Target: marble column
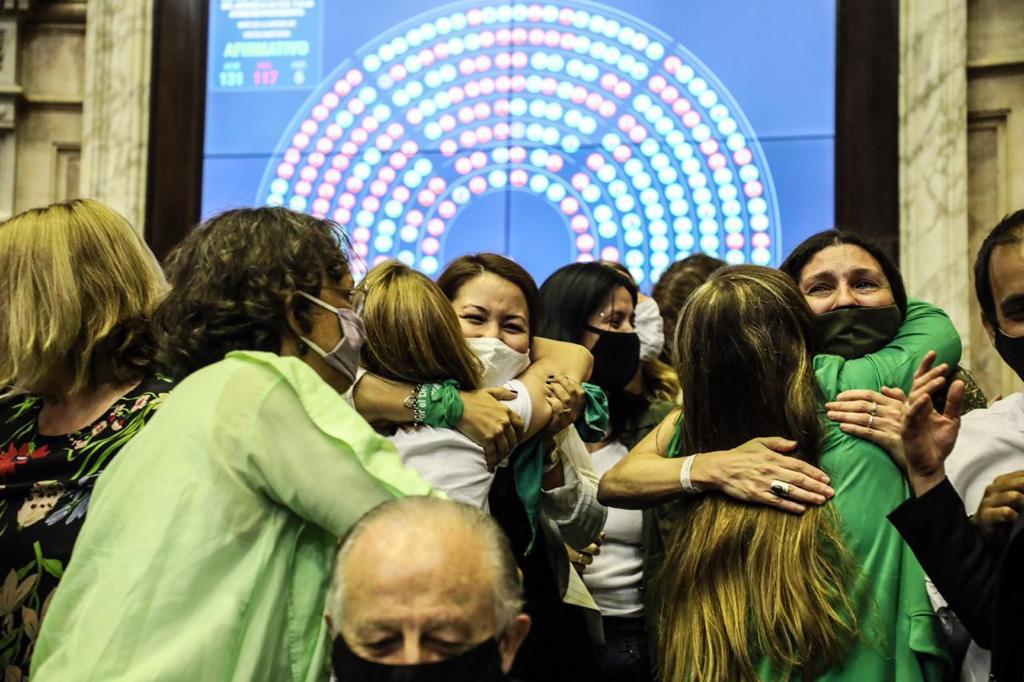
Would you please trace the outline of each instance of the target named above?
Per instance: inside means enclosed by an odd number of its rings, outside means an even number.
[[[5,220],[13,215],[15,203],[16,157],[17,140],[15,130],[18,102],[21,95],[21,88],[17,81],[18,25],[15,16],[6,16],[0,19],[0,220]]]
[[[154,0],[90,0],[87,9],[85,88],[83,111],[83,134],[81,195],[105,202],[123,214],[141,233],[144,228],[148,150],[151,67]]]
[[[901,265],[909,294],[930,300],[946,310],[964,338],[965,357],[969,357],[970,299],[972,295],[969,260],[967,196],[967,97],[966,67],[967,47],[967,0],[900,0],[900,150],[900,239]]]

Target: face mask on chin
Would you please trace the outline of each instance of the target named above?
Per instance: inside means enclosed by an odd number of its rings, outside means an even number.
[[[497,640],[490,638],[458,655],[439,662],[407,665],[387,665],[363,659],[353,652],[342,637],[334,639],[332,658],[335,676],[339,682],[357,681],[362,682],[497,682],[506,679],[501,666],[501,656]]]
[[[468,345],[483,367],[481,382],[481,387],[495,387],[500,386],[518,376],[530,366],[531,362],[529,353],[521,353],[511,348],[499,339],[492,337],[466,338]]]
[[[995,347],[1000,356],[1007,365],[1011,367],[1020,378],[1024,379],[1024,336],[1010,336],[997,327],[995,335]]]
[[[816,316],[815,323],[821,344],[819,352],[840,356],[846,359],[855,359],[880,350],[896,335],[902,323],[902,315],[898,307],[894,305],[875,307],[849,307],[832,310]]]
[[[353,310],[346,308],[337,308],[301,290],[299,294],[314,303],[336,314],[338,318],[342,334],[341,338],[335,347],[330,351],[326,351],[304,336],[298,337],[323,359],[325,363],[340,373],[350,383],[354,381],[358,370],[360,359],[360,351],[365,339],[365,327],[361,318]]]
[[[615,332],[601,329],[587,325],[586,329],[597,334],[599,338],[591,350],[594,361],[590,382],[600,387],[608,394],[622,389],[634,378],[640,366],[640,339],[635,332]]]
[[[652,298],[645,297],[637,303],[634,313],[635,317],[634,326],[640,341],[640,361],[650,361],[658,358],[665,345],[665,338],[663,330],[663,322],[658,305]]]

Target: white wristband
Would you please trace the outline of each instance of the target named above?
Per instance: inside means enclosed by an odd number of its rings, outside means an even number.
[[[696,455],[683,457],[680,473],[680,481],[683,491],[689,495],[703,492],[691,482],[690,475],[693,463],[695,459]]]

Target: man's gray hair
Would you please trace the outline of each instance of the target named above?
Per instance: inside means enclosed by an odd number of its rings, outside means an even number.
[[[341,627],[344,589],[344,570],[353,546],[366,531],[376,532],[373,527],[380,521],[399,521],[396,525],[411,533],[416,533],[424,527],[461,527],[473,533],[480,543],[494,576],[493,595],[497,633],[502,633],[523,610],[522,584],[517,565],[508,538],[493,518],[479,509],[466,504],[435,497],[413,496],[388,501],[371,510],[353,525],[341,542],[334,565],[332,581],[328,596],[327,611],[336,630]]]

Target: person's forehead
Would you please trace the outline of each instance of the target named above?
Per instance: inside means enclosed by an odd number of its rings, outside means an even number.
[[[882,267],[878,260],[862,247],[852,244],[843,244],[826,247],[814,254],[804,267],[801,273],[801,280],[824,275],[833,275],[838,277],[849,272],[860,270],[872,270],[884,274]]]
[[[517,285],[493,273],[483,273],[468,280],[461,286],[456,294],[456,300],[485,307],[520,313],[525,313],[527,306],[525,297]]]
[[[1024,293],[1024,242],[1019,243],[999,245],[992,252],[989,268],[992,290],[997,303],[1006,298]]]

